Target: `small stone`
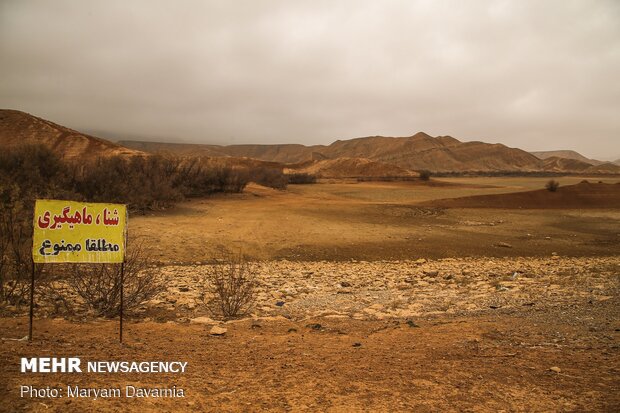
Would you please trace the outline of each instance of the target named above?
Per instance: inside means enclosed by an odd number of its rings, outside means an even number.
[[[363,345],[359,342],[356,342],[351,346],[356,347],[360,347]]]
[[[179,291],[182,292],[189,292],[190,288],[189,290],[189,287],[183,286],[185,287],[179,287]]]
[[[407,320],[406,323],[409,327],[414,328],[419,328],[420,326],[416,324],[413,320]]]
[[[277,301],[275,304],[276,306],[281,307],[285,305],[285,302],[283,301]]]
[[[200,316],[202,317],[198,317],[190,319],[190,323],[193,324],[216,324],[217,322],[210,318],[205,316]]]
[[[318,323],[310,323],[312,324],[308,324],[305,326],[314,330],[320,330],[322,327],[322,325]]]
[[[227,329],[216,325],[215,327],[214,325],[210,331],[211,336],[212,335],[221,336],[227,333]]]
[[[496,244],[496,246],[506,248],[512,248],[512,245],[508,243],[504,242],[500,242]]]
[[[419,265],[423,264],[427,262],[427,260],[423,258],[421,258],[415,261],[415,263]]]
[[[426,270],[422,272],[429,277],[434,277],[438,275],[439,273],[439,271],[435,270]]]
[[[555,373],[559,373],[561,372],[561,368],[557,367],[558,366],[554,366],[549,369],[549,370],[555,372]]]
[[[341,282],[340,281],[340,286],[345,288],[350,287],[351,287],[351,284],[349,282],[345,281]]]

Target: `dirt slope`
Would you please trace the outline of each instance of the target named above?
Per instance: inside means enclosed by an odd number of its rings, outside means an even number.
[[[297,167],[287,168],[286,173],[305,173],[314,175],[320,178],[339,178],[362,177],[376,178],[389,177],[412,177],[420,175],[411,171],[391,164],[378,162],[363,158],[349,158],[343,157],[343,158],[306,162]]]
[[[459,208],[485,208],[552,209],[585,209],[596,208],[600,209],[615,208],[620,208],[620,184],[588,183],[581,183],[576,185],[560,186],[555,193],[544,189],[532,191],[503,194],[473,196],[432,201],[424,204],[436,207]]]
[[[592,165],[596,165],[604,163],[604,162],[594,159],[588,158],[575,151],[571,150],[557,150],[553,151],[541,151],[529,152],[540,159],[544,160],[553,157],[569,159],[575,160],[587,163]]]
[[[27,113],[15,110],[0,110],[0,147],[9,148],[24,144],[45,144],[66,159],[83,159],[121,155],[127,156],[144,155],[141,151],[126,148],[114,143],[73,130]]]
[[[544,170],[551,172],[563,172],[567,171],[582,172],[587,170],[593,167],[593,165],[589,163],[579,160],[569,158],[565,158],[556,156],[552,156],[544,159]]]
[[[524,151],[499,144],[490,144],[482,142],[462,142],[450,136],[433,137],[420,132],[410,137],[393,137],[375,136],[336,141],[327,146],[320,145],[310,146],[288,144],[284,145],[233,145],[229,146],[168,144],[122,141],[123,145],[151,152],[165,150],[178,153],[187,154],[194,152],[205,151],[239,157],[249,157],[263,160],[287,163],[298,163],[313,159],[363,158],[378,162],[391,164],[397,167],[412,170],[428,169],[434,171],[536,171],[544,169],[541,160]]]
[[[586,173],[597,174],[620,174],[620,166],[613,163],[604,163],[592,166],[585,171]]]

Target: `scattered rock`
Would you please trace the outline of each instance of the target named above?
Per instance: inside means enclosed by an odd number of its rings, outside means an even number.
[[[321,330],[322,326],[321,324],[317,323],[310,323],[305,326],[314,330]]]
[[[276,306],[281,307],[285,305],[285,302],[283,301],[277,301],[275,304]]]
[[[363,345],[359,342],[356,342],[351,346],[356,347],[360,347]]]
[[[419,328],[420,326],[416,324],[413,320],[407,320],[406,323],[409,327],[414,328]]]
[[[217,324],[218,322],[210,318],[205,316],[200,316],[202,317],[198,317],[190,319],[190,323],[193,324]]]
[[[341,283],[340,281],[340,286],[345,288],[353,286],[350,284],[352,283],[350,283],[346,281],[342,281]]]
[[[514,247],[510,244],[505,242],[500,242],[496,244],[496,246],[504,248],[512,248]]]
[[[551,371],[552,371],[556,373],[560,373],[562,371],[561,368],[557,367],[558,366],[554,366],[548,369]]]
[[[212,335],[219,336],[225,335],[227,331],[227,329],[223,327],[219,326],[216,325],[215,327],[214,325],[210,331],[211,336]]]
[[[439,271],[435,270],[426,270],[422,272],[427,276],[432,277],[433,277],[437,276],[439,273]]]

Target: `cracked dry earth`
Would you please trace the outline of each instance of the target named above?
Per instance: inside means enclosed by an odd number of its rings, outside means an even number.
[[[274,261],[255,264],[261,287],[252,316],[223,323],[211,319],[198,298],[201,279],[213,268],[207,265],[167,266],[156,269],[169,285],[168,289],[139,310],[143,314],[127,323],[125,346],[116,343],[117,321],[78,322],[57,318],[37,319],[34,342],[4,341],[0,353],[0,411],[227,411],[311,411],[322,412],[383,411],[424,412],[447,411],[483,412],[620,411],[620,257],[571,258],[555,256],[546,258],[486,258],[368,262],[302,262]],[[15,389],[23,380],[18,373],[18,356],[47,354],[103,360],[179,360],[190,363],[186,375],[30,375],[32,385],[73,384],[92,386],[131,384],[147,386],[176,385],[187,390],[185,399],[115,400],[31,400],[18,398]],[[22,337],[27,325],[26,317],[0,318],[2,336]],[[214,324],[228,330],[222,336],[209,334]]]

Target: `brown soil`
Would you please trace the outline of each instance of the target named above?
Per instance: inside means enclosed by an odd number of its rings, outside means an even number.
[[[310,319],[299,322],[279,320],[230,324],[224,337],[208,335],[209,328],[196,325],[129,323],[126,329],[126,345],[117,344],[117,323],[113,321],[77,324],[62,320],[41,320],[36,323],[36,338],[34,343],[5,341],[0,352],[0,400],[0,411],[68,412],[159,411],[410,411],[423,412],[446,411],[494,412],[579,411],[618,411],[620,407],[620,367],[618,311],[620,302],[616,299],[576,307],[547,309],[525,308],[507,313],[500,311],[472,317],[439,317],[414,320],[419,327],[412,327],[405,320],[379,321],[362,321],[334,319]],[[19,356],[79,356],[84,360],[177,360],[190,362],[188,372],[182,375],[132,374],[18,374]],[[185,390],[186,398],[176,399],[20,399],[16,390],[20,384],[39,386],[123,387],[128,384],[149,387],[176,386]],[[0,319],[2,336],[23,336],[27,323],[24,318]]]
[[[513,193],[499,196],[520,196],[519,192],[544,186],[546,178],[479,178],[466,180],[437,181],[427,184],[412,182],[377,182],[292,185],[284,192],[252,186],[243,194],[219,196],[185,203],[172,210],[130,217],[130,240],[140,238],[146,242],[157,261],[189,263],[208,261],[220,250],[240,251],[256,259],[323,260],[366,260],[436,258],[476,256],[549,256],[552,252],[574,256],[614,255],[620,245],[620,210],[606,203],[607,209],[589,209],[443,208],[434,206],[441,199],[468,196]],[[563,196],[571,188],[562,186],[557,194],[539,191],[541,197]],[[592,187],[612,190],[617,196],[620,185],[591,184]],[[513,248],[497,248],[501,242],[510,244]],[[563,178],[562,185],[572,182],[567,178]],[[583,178],[570,178],[577,182]]]
[[[167,290],[135,311],[126,324],[124,345],[117,344],[118,322],[88,319],[82,314],[66,318],[43,318],[45,307],[37,307],[34,342],[16,341],[27,334],[28,321],[24,315],[0,317],[0,411],[104,411],[310,411],[314,412],[397,411],[409,412],[460,411],[473,412],[620,411],[620,306],[618,260],[620,210],[612,205],[601,209],[535,209],[531,189],[542,188],[546,179],[530,178],[449,179],[450,185],[423,185],[416,183],[346,183],[290,186],[286,192],[251,186],[246,193],[187,202],[172,210],[129,219],[130,243],[140,237],[157,260],[168,265],[152,270],[167,280]],[[198,301],[200,279],[211,267],[197,263],[211,260],[221,248],[268,260],[259,264],[261,285],[253,318],[222,324],[228,331],[222,336],[209,335],[213,323],[194,324],[205,313]],[[84,361],[188,361],[187,374],[20,374],[19,358],[31,356],[79,356]],[[128,384],[156,388],[176,385],[187,393],[183,399],[37,399],[19,397],[19,385],[50,386],[123,387]],[[428,205],[442,198],[483,196],[500,199],[523,196],[531,201],[527,209],[500,207],[447,208]],[[605,193],[612,185],[592,184],[596,194]],[[571,190],[564,177],[558,195]],[[412,260],[388,262],[390,258]]]
[[[66,159],[83,161],[99,157],[118,156],[145,156],[143,152],[127,148],[103,139],[88,135],[20,111],[0,109],[0,146],[5,149],[26,144],[43,144],[49,147],[60,156]]]
[[[581,184],[560,187],[554,192],[543,189],[533,191],[494,195],[485,195],[436,200],[425,203],[422,205],[447,208],[497,208],[520,209],[595,209],[620,208],[620,184],[590,183],[579,183]]]

